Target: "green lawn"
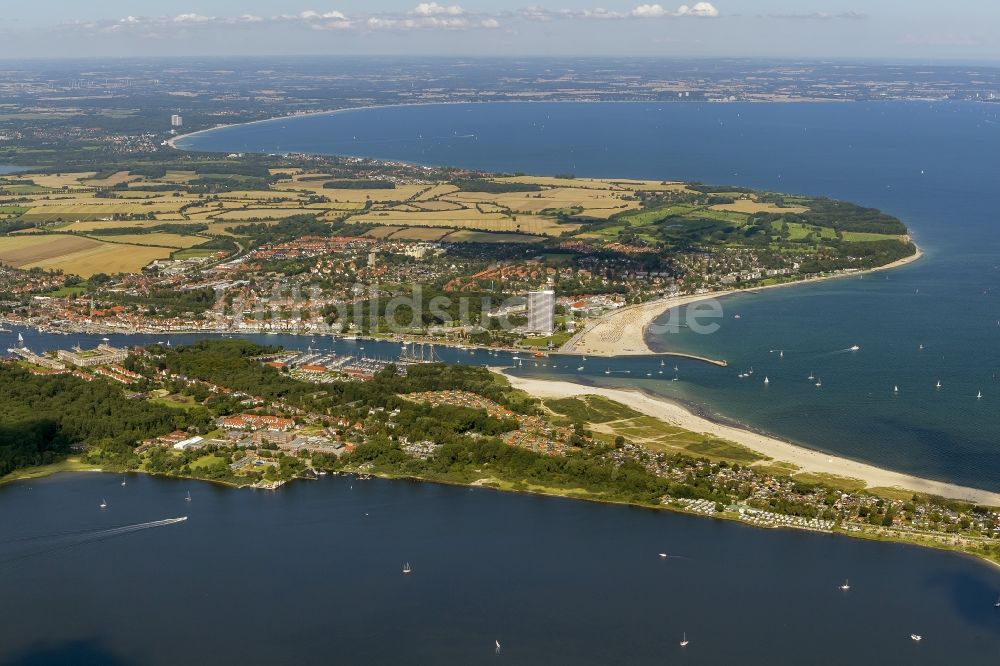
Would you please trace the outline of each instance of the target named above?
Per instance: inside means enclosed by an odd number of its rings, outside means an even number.
[[[206,257],[211,256],[219,250],[209,250],[203,249],[192,248],[188,249],[183,249],[176,252],[172,253],[171,258],[179,260],[200,257]]]
[[[189,467],[193,470],[202,469],[221,464],[229,464],[229,458],[215,455],[206,455],[208,456],[203,456],[191,462]]]
[[[73,295],[80,296],[87,293],[87,286],[85,281],[80,284],[75,286],[61,288],[48,293],[48,296],[53,297],[63,297]]]
[[[575,421],[582,421],[590,423],[604,423],[609,421],[635,418],[641,416],[640,413],[624,405],[600,396],[590,395],[577,398],[551,399],[543,401],[546,407],[559,414],[566,416]]]
[[[537,348],[543,348],[548,346],[550,342],[556,347],[560,347],[572,337],[572,334],[565,332],[560,332],[551,336],[545,337],[540,337],[524,338],[519,341],[520,345]]]
[[[88,471],[96,469],[94,465],[81,462],[79,458],[71,457],[56,463],[46,465],[26,468],[17,470],[3,477],[0,477],[0,485],[14,481],[39,478],[62,472],[79,471]]]

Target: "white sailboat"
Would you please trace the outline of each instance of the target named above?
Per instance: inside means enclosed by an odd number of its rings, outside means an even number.
[[[402,572],[405,575],[412,573],[412,569],[409,563],[410,562],[406,562],[403,567]]]
[[[845,581],[839,588],[840,590],[845,591],[849,591],[851,587],[848,580],[846,578]]]
[[[688,639],[686,637],[686,632],[684,632],[682,636],[682,639],[679,644],[682,647],[686,647],[689,643]]]
[[[910,636],[913,641],[918,642],[922,640],[922,636],[918,634],[912,633]]]
[[[818,379],[818,377],[816,383],[815,381],[815,386],[817,387],[821,387],[822,385],[821,379]]]
[[[980,390],[977,394],[977,399],[981,399],[982,397],[982,393]]]
[[[769,384],[769,379],[766,375],[763,381],[764,384],[767,385]]]
[[[899,392],[898,385],[894,385],[894,387],[893,391],[896,395]]]
[[[936,383],[936,384],[935,388],[940,389],[942,386],[941,382],[939,379]]]
[[[1000,597],[998,597],[998,599],[996,603],[994,604],[994,608],[996,608],[1000,609]]]
[[[102,499],[102,501],[100,505],[99,505],[101,509],[107,508],[108,504],[106,500],[107,499]]]
[[[501,651],[501,645],[497,639],[495,642],[495,653],[500,655]]]
[[[192,499],[190,492],[191,491],[188,491],[185,498],[186,501],[191,501]]]
[[[123,481],[122,479],[121,485],[122,487],[126,486],[126,478],[127,477],[123,476]]]

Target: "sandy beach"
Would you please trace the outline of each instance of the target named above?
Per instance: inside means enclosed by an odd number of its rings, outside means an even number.
[[[625,404],[639,412],[693,432],[703,433],[737,443],[777,461],[791,463],[804,472],[827,474],[856,479],[865,483],[869,488],[878,487],[898,488],[991,506],[1000,506],[1000,493],[960,486],[883,469],[869,464],[820,452],[772,437],[735,427],[714,422],[691,412],[684,406],[651,396],[636,390],[595,387],[563,381],[552,381],[512,376],[494,369],[508,379],[513,386],[539,398],[562,398],[586,395],[598,395]]]
[[[919,260],[923,255],[919,247],[914,254],[886,265],[869,270],[820,276],[744,290],[733,289],[667,297],[636,305],[628,306],[607,314],[587,324],[584,329],[571,338],[559,351],[565,353],[610,356],[648,355],[659,353],[648,346],[647,331],[651,323],[669,310],[745,292],[753,292],[836,279],[840,279],[893,269]],[[723,365],[724,359],[700,359]]]

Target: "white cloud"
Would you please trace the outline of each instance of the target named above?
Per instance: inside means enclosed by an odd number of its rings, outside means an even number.
[[[465,10],[461,6],[457,5],[445,6],[441,5],[436,2],[425,2],[417,5],[410,13],[421,16],[438,16],[443,15],[456,16],[464,14]]]
[[[564,9],[552,10],[537,6],[528,7],[518,11],[516,15],[525,20],[576,19],[653,19],[669,17],[717,17],[721,14],[716,7],[708,2],[699,2],[692,6],[682,5],[675,11],[671,11],[659,3],[651,4],[640,4],[629,11],[623,12],[601,8],[585,9]]]
[[[638,20],[674,17],[717,17],[720,13],[711,2],[698,2],[691,5],[682,5],[673,11],[658,3],[644,3],[622,11],[600,8],[552,8],[532,6],[516,10],[469,12],[459,4],[445,4],[433,1],[421,2],[408,12],[370,12],[349,16],[340,11],[307,9],[292,13],[267,17],[248,14],[225,17],[206,16],[194,13],[147,17],[131,15],[115,21],[70,22],[62,24],[64,29],[88,32],[130,31],[149,36],[185,35],[214,28],[252,26],[261,31],[271,25],[299,26],[309,30],[402,31],[429,30],[494,30],[510,20],[534,22],[556,20]]]
[[[676,16],[686,16],[710,18],[714,18],[719,16],[719,11],[715,6],[708,2],[698,2],[689,8],[687,5],[682,5],[678,8]]]
[[[669,12],[659,4],[644,4],[636,7],[629,13],[633,16],[641,18],[666,16]]]
[[[297,16],[306,21],[326,19],[346,20],[347,18],[344,14],[338,11],[329,11],[321,13],[313,10],[307,10],[302,12]]]
[[[213,17],[204,16],[192,13],[187,13],[183,14],[179,14],[172,18],[175,23],[207,23],[215,21]]]

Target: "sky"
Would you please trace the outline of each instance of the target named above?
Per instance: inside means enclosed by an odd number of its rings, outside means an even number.
[[[202,55],[395,55],[761,57],[895,59],[989,61],[1000,59],[1000,0],[684,0],[527,0],[524,4],[499,0],[366,0],[50,0],[6,1],[0,26],[0,58],[41,57],[128,57]]]

